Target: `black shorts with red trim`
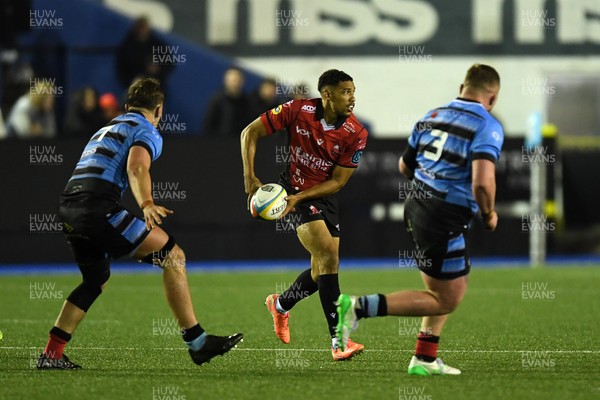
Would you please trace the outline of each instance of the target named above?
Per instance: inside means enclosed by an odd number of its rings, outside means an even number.
[[[308,200],[296,206],[296,212],[295,214],[300,216],[299,221],[299,225],[309,222],[323,219],[330,233],[334,237],[340,237],[339,210],[337,198],[330,196],[326,197]]]
[[[468,233],[472,212],[467,208],[452,204],[432,198],[424,199],[409,198],[405,204],[404,217],[408,232],[416,248],[414,255],[417,267],[427,275],[437,279],[450,280],[466,275],[470,272],[470,261],[468,249]]]
[[[334,237],[340,237],[339,209],[339,205],[337,197],[333,195],[304,201],[296,206],[296,211],[290,213],[292,221],[297,221],[297,226],[310,222],[323,219],[330,233]],[[284,187],[289,194],[296,193],[285,182],[281,181],[279,183]]]

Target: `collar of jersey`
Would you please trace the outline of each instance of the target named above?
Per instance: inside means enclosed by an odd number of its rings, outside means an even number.
[[[129,111],[125,114],[137,114],[143,118],[146,119],[144,115],[139,111]]]
[[[471,103],[472,104],[476,104],[481,106],[482,107],[484,106],[479,102],[475,100],[459,97],[458,96],[455,100],[455,101]]]
[[[149,124],[155,129],[156,129],[152,124],[141,112],[137,111],[130,111],[126,113],[121,116],[128,116],[133,117],[137,119],[141,120],[141,123]]]
[[[324,119],[324,111],[322,103],[322,99],[318,99],[315,112],[315,119],[318,121],[322,121],[328,126],[333,126],[336,130],[340,128],[343,124],[346,121],[347,117],[343,117],[343,118],[338,117],[338,118],[335,124],[331,125],[326,123]]]

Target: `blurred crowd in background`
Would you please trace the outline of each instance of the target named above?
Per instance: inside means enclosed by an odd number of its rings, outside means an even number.
[[[18,34],[28,28],[19,26],[17,13],[25,11],[26,1],[19,6],[7,7],[2,10],[2,21],[13,20],[12,25],[2,29],[0,61],[2,65],[2,100],[0,104],[0,139],[11,138],[25,138],[83,137],[90,136],[115,117],[124,112],[127,88],[134,80],[144,77],[154,77],[164,82],[177,64],[153,62],[153,49],[165,45],[152,30],[146,17],[137,18],[116,50],[115,71],[122,86],[122,93],[100,93],[92,86],[84,86],[63,92],[63,87],[53,85],[53,80],[44,78],[51,66],[44,65],[43,60],[35,63],[26,63],[21,61],[14,45]],[[239,135],[243,128],[262,113],[288,100],[308,96],[308,88],[303,84],[286,92],[287,96],[278,95],[276,78],[265,78],[257,88],[249,92],[244,92],[245,76],[243,69],[233,66],[224,73],[222,89],[215,93],[204,93],[211,98],[207,109],[200,113],[203,121],[200,132],[190,132],[211,137],[230,137]],[[57,107],[57,98],[66,99],[64,107]]]

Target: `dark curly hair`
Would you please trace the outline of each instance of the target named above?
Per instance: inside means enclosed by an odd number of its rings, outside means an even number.
[[[318,91],[321,92],[322,88],[328,85],[336,85],[340,82],[353,81],[352,77],[344,72],[336,69],[331,69],[322,73],[319,78],[318,85]]]

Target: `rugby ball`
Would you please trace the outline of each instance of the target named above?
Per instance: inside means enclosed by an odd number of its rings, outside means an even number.
[[[285,200],[287,193],[285,189],[279,184],[269,183],[260,187],[253,196],[250,203],[250,210],[253,217],[264,220],[271,221],[275,220],[281,217],[287,205],[287,201]]]

